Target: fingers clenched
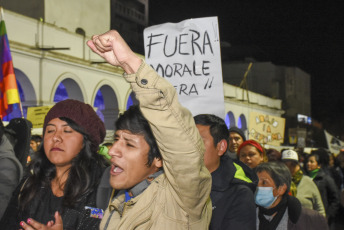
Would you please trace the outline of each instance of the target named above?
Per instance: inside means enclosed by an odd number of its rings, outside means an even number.
[[[30,218],[26,221],[28,222],[21,221],[20,223],[21,227],[25,230],[42,230],[46,229],[46,226],[36,221],[31,218]]]

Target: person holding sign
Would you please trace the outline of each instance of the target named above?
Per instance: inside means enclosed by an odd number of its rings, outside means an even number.
[[[112,65],[122,67],[125,72],[124,77],[130,84],[139,102],[139,107],[132,107],[119,118],[116,124],[115,141],[109,152],[111,157],[110,184],[116,191],[111,200],[100,225],[100,229],[108,230],[117,229],[176,229],[208,229],[211,217],[211,201],[209,196],[211,188],[211,176],[204,164],[203,159],[205,148],[190,111],[182,107],[178,100],[175,88],[167,81],[161,77],[132,51],[117,31],[112,30],[100,35],[93,36],[91,41],[86,42],[90,48]]]

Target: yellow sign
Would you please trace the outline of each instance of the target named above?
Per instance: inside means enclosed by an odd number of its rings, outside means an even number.
[[[280,117],[277,117],[261,113],[255,112],[251,112],[249,122],[249,135],[250,139],[256,140],[260,143],[278,146],[284,141],[285,119]]]
[[[44,106],[40,107],[29,107],[27,111],[27,119],[32,122],[33,128],[41,128],[43,127],[44,119],[46,115],[51,108],[53,106]]]

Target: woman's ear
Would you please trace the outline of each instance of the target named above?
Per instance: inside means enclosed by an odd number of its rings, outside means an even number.
[[[286,184],[282,184],[284,185],[279,186],[277,190],[277,194],[280,196],[284,195],[287,189],[287,185]]]

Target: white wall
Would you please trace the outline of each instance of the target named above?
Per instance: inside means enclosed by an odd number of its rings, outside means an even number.
[[[57,85],[62,81],[67,78],[74,80],[80,88],[85,102],[93,105],[96,94],[100,87],[105,85],[110,87],[115,92],[118,102],[118,108],[120,112],[125,111],[128,98],[131,91],[128,83],[123,79],[122,75],[123,71],[119,68],[115,68],[107,64],[92,64],[91,62],[95,60],[102,60],[92,53],[89,48],[85,45],[84,40],[81,36],[61,29],[55,26],[37,21],[9,11],[5,11],[6,17],[6,23],[14,67],[18,69],[24,73],[30,81],[37,96],[37,105],[52,105]],[[242,113],[248,122],[250,111],[257,111],[279,117],[285,112],[281,110],[281,100],[272,99],[249,91],[249,102],[247,99],[246,91],[243,95],[243,90],[232,85],[224,84],[225,108],[225,112],[233,111],[236,121]],[[72,49],[65,51],[43,51],[34,49],[37,41],[41,44],[58,47],[67,45]]]
[[[79,27],[84,29],[86,33],[86,36],[91,36],[94,34],[99,34],[109,30],[110,28],[110,0],[58,0],[58,2],[53,0],[45,0],[45,22],[53,24],[59,27],[66,28],[68,31],[73,32]]]

